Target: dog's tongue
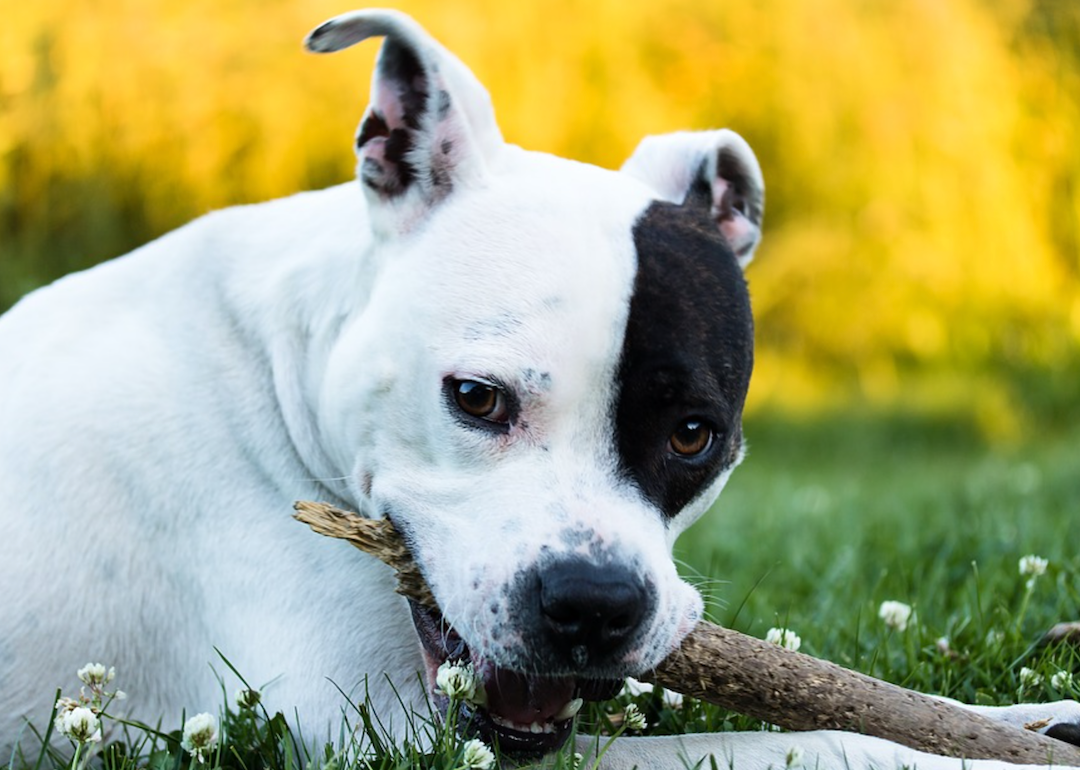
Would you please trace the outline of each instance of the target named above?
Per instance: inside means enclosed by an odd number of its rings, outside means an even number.
[[[485,665],[482,672],[487,696],[487,708],[489,712],[517,724],[528,725],[535,722],[542,724],[553,720],[575,695],[576,680],[572,678],[534,677],[502,669],[489,665]]]

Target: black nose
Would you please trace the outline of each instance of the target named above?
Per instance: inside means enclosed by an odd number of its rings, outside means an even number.
[[[601,566],[583,561],[553,563],[540,572],[540,600],[542,621],[549,643],[576,668],[599,664],[633,636],[641,626],[649,607],[648,595],[637,575],[627,568],[619,566]]]

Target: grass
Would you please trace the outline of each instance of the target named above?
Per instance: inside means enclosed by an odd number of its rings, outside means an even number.
[[[1077,552],[1080,490],[1076,459],[1080,428],[1065,426],[1008,446],[988,446],[967,421],[855,414],[799,419],[763,416],[746,420],[751,456],[733,477],[719,504],[681,540],[677,554],[688,577],[701,585],[716,621],[763,638],[770,627],[788,626],[801,636],[803,651],[916,689],[989,705],[1077,696],[1073,687],[1053,677],[1062,671],[1080,674],[1080,658],[1072,647],[1035,644],[1053,623],[1080,619],[1080,556]],[[389,747],[381,737],[379,717],[361,703],[351,710],[336,745],[311,747],[294,719],[232,704],[223,691],[222,742],[203,766],[245,770],[292,770],[303,764],[343,770],[354,768],[463,768],[465,744],[433,719],[418,719],[409,745]],[[623,710],[632,701],[644,712],[653,734],[762,728],[751,719],[696,702],[674,709],[656,692],[585,708],[579,729],[614,734],[623,729]],[[181,746],[180,725],[152,729],[129,723],[90,760],[106,770],[183,770],[199,766]],[[73,752],[40,751],[40,739],[27,735],[20,754],[8,763],[10,770],[60,770],[71,767]],[[912,605],[915,615],[904,631],[889,627],[878,616],[879,605],[889,599]],[[1033,553],[1049,560],[1046,573],[1033,579],[1020,574],[1019,559]],[[1023,667],[1042,677],[1036,685],[1020,682]],[[571,754],[564,753],[555,765],[572,767]],[[52,729],[50,715],[42,715],[39,727]]]
[[[679,555],[692,569],[711,578],[704,591],[714,600],[711,613],[720,623],[762,637],[770,626],[788,625],[802,636],[805,651],[914,687],[973,701],[1003,703],[1016,696],[1016,660],[1031,661],[1026,647],[1055,622],[1080,619],[1080,555],[1077,551],[1080,475],[1076,471],[1077,429],[1010,446],[987,447],[973,428],[961,422],[887,418],[828,416],[806,421],[767,419],[747,422],[751,458],[733,476],[717,507],[682,540]],[[915,607],[918,621],[902,638],[890,633],[877,617],[877,607],[885,600],[900,600]],[[1020,557],[1034,553],[1050,560],[1048,573],[1035,581],[1029,597],[1018,567]],[[967,666],[949,665],[935,653],[936,640],[945,636]],[[1003,634],[1001,644],[985,643]]]

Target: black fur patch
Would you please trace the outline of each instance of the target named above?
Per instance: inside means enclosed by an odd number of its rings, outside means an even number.
[[[391,193],[398,192],[403,192],[412,182],[415,178],[415,169],[406,158],[413,146],[413,134],[410,130],[394,128],[390,131],[385,148],[385,159],[396,166],[397,170],[396,179],[397,189],[386,191]]]
[[[422,115],[426,111],[430,87],[429,74],[423,67],[419,58],[413,49],[392,37],[388,37],[381,52],[379,62],[379,74],[388,81],[396,85],[398,98],[403,108],[403,120],[409,129],[415,130],[420,127]]]
[[[371,140],[381,137],[386,140],[382,158],[367,157],[361,162],[360,176],[365,184],[384,195],[395,196],[403,194],[416,181],[417,171],[409,157],[417,143],[423,141],[420,131],[424,112],[429,109],[430,75],[413,49],[394,38],[387,38],[379,59],[379,77],[388,84],[401,108],[401,122],[392,124],[381,112],[371,109],[362,123],[356,139],[357,150],[361,151]],[[432,172],[432,184],[448,184],[448,179],[436,178]]]
[[[1080,746],[1080,726],[1070,723],[1060,723],[1049,728],[1046,732],[1047,736],[1073,744]]]
[[[655,201],[640,217],[633,230],[638,265],[618,376],[619,389],[615,411],[617,447],[623,471],[666,516],[673,517],[737,458],[741,443],[741,417],[753,363],[753,325],[746,283],[734,255],[710,215],[708,190],[693,190],[683,205]],[[688,418],[706,422],[715,431],[710,449],[693,458],[679,456],[669,447],[669,438]]]
[[[389,127],[384,118],[378,111],[371,110],[365,117],[362,123],[356,139],[356,147],[358,151],[371,140],[378,137],[385,137],[389,135]]]

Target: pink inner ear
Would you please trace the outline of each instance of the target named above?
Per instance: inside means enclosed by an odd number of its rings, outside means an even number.
[[[732,205],[733,190],[729,182],[721,177],[712,182],[713,204],[713,213],[721,233],[737,256],[742,257],[752,251],[758,238],[759,230],[746,216]]]
[[[404,124],[404,111],[400,97],[391,83],[377,82],[371,94],[371,102],[374,109],[383,119],[390,128],[401,128]]]
[[[363,147],[361,151],[362,157],[371,159],[376,161],[381,165],[385,164],[388,162],[385,156],[386,142],[386,137],[382,136],[377,136],[368,141]]]

